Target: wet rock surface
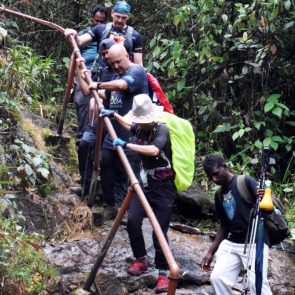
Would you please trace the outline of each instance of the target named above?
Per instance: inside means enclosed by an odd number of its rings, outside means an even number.
[[[49,260],[60,270],[60,278],[61,294],[67,294],[72,292],[76,289],[83,286],[99,252],[103,245],[112,222],[109,222],[92,232],[92,237],[84,238],[68,241],[54,245],[47,244],[44,248],[44,252]],[[100,294],[135,294],[140,295],[154,294],[154,289],[157,277],[157,272],[153,266],[149,268],[148,272],[138,277],[134,277],[127,274],[126,269],[133,260],[131,249],[129,243],[126,227],[123,224],[119,229],[103,262],[98,272],[96,279],[96,284],[100,290]],[[178,288],[176,294],[181,295],[214,294],[209,282],[209,274],[201,271],[200,266],[201,260],[212,240],[206,235],[194,235],[184,234],[170,228],[169,233],[170,245],[174,256],[182,271],[182,275],[178,282]],[[270,254],[269,279],[274,294],[295,294],[295,283],[290,279],[295,271],[295,258],[293,254],[275,249],[271,249]],[[151,227],[146,219],[144,225],[144,230],[147,250],[152,265],[154,254],[152,244]],[[238,282],[234,288],[234,294],[238,294],[242,287]],[[93,293],[97,292],[93,287]]]

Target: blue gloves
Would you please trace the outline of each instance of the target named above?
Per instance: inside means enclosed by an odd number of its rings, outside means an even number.
[[[125,148],[127,144],[128,143],[119,138],[116,138],[113,142],[113,146],[116,147],[116,146],[120,146],[124,148]]]
[[[106,116],[111,118],[115,116],[114,115],[115,111],[113,110],[105,109],[103,108],[100,112],[99,117],[104,117]]]

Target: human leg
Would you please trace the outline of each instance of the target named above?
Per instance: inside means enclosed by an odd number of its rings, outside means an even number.
[[[232,294],[231,289],[237,278],[241,269],[242,263],[240,256],[237,252],[237,248],[240,247],[240,251],[243,252],[243,244],[239,244],[233,243],[227,240],[223,240],[218,249],[216,253],[216,262],[213,270],[210,277],[210,280],[216,294],[219,295],[223,295]]]

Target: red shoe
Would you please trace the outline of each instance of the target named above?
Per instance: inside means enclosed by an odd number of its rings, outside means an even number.
[[[164,292],[168,290],[168,284],[169,282],[167,276],[159,275],[157,280],[156,285],[155,292],[156,294]]]
[[[137,276],[141,275],[143,272],[147,271],[148,267],[148,266],[147,262],[141,261],[142,260],[137,260],[132,263],[132,265],[128,268],[127,272],[132,275]]]

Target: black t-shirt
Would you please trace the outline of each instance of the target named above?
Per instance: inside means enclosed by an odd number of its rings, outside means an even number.
[[[127,33],[127,27],[121,30],[118,29],[112,26],[109,35],[106,37],[116,41],[116,43],[123,43],[129,55],[132,55],[132,53],[141,53],[142,51],[142,41],[141,36],[138,31],[134,30],[133,29],[132,36],[132,48],[130,48],[131,46],[128,41],[126,37]],[[98,42],[97,43],[98,48],[101,41],[102,41],[103,33],[107,25],[105,24],[101,24],[94,27],[88,32],[92,37],[93,41],[94,41]]]
[[[240,194],[237,188],[237,176],[234,176],[231,182],[227,185],[221,187],[221,191],[222,201],[219,197],[219,194],[215,193],[215,201],[216,211],[217,215],[221,222],[229,231],[229,236],[226,238],[230,241],[236,243],[245,243],[247,232],[248,227],[250,220],[250,213],[254,205],[247,202]],[[254,200],[256,196],[257,187],[257,183],[251,176],[246,176],[245,180],[248,189],[253,195]]]
[[[139,124],[133,124],[131,130],[131,134],[136,136],[136,143],[142,145],[153,145],[159,148],[160,152],[159,156],[153,157],[155,156],[149,156],[141,155],[142,159],[143,169],[152,169],[162,167],[166,167],[170,164],[161,155],[162,151],[169,161],[172,167],[172,154],[170,136],[168,128],[165,124],[156,123],[154,129],[147,133],[141,128]]]
[[[124,74],[115,76],[115,79],[123,79],[128,84],[128,88],[126,90],[122,90],[107,92],[107,96],[110,97],[109,104],[109,109],[114,110],[123,117],[126,114],[131,110],[134,96],[140,94],[148,94],[148,83],[145,69],[138,65],[132,64]],[[118,137],[125,141],[128,141],[130,134],[127,130],[120,125],[117,121],[113,120],[112,123]],[[103,147],[108,148],[113,148],[111,139],[107,136],[104,142]]]

